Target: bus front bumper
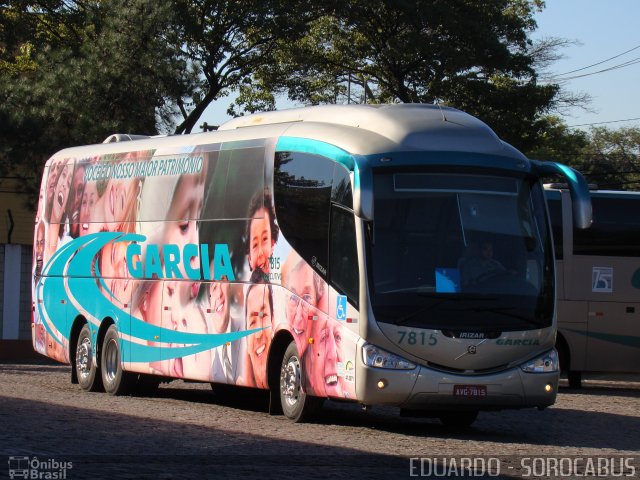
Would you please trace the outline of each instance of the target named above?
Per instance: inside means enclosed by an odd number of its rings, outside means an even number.
[[[555,402],[558,385],[559,372],[545,373],[527,373],[516,367],[501,372],[483,375],[460,375],[419,367],[411,371],[387,370],[365,367],[359,372],[365,379],[357,393],[361,403],[368,405],[394,405],[406,410],[452,411],[461,410],[492,410],[530,408],[534,407],[543,408],[551,405]]]

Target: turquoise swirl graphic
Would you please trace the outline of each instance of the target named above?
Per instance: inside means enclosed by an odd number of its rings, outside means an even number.
[[[100,288],[92,266],[100,250],[111,242],[143,242],[147,237],[136,234],[126,234],[118,232],[99,232],[72,240],[59,248],[49,261],[43,271],[43,277],[38,285],[38,299],[42,298],[42,302],[38,302],[39,315],[44,319],[48,318],[51,323],[44,321],[45,327],[52,337],[60,344],[53,330],[57,330],[67,341],[69,329],[67,318],[71,320],[82,314],[81,310],[88,312],[99,321],[108,316],[116,321],[121,337],[124,361],[137,362],[150,362],[178,358],[202,352],[242,338],[263,329],[257,329],[220,334],[197,334],[172,330],[153,325],[131,315],[106,298]],[[158,338],[164,344],[182,344],[186,346],[162,347],[146,344],[146,342],[158,342]]]

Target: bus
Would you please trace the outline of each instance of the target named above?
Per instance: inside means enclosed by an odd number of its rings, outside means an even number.
[[[42,183],[34,239],[33,345],[36,351],[71,365],[71,380],[85,390],[102,390],[117,395],[173,378],[212,383],[213,390],[231,385],[269,390],[270,412],[301,422],[319,409],[324,399],[400,407],[400,414],[432,416],[449,425],[470,425],[481,410],[544,408],[554,403],[559,375],[556,350],[554,256],[542,179],[561,175],[570,184],[575,225],[583,229],[590,224],[589,190],[580,173],[557,163],[530,160],[502,140],[483,122],[460,111],[433,105],[404,104],[400,105],[328,105],[256,114],[228,121],[215,132],[148,138],[113,135],[107,143],[60,150],[47,162]]]
[[[558,308],[558,333],[556,347],[559,353],[561,369],[566,372],[570,388],[580,388],[583,371],[593,374],[638,374],[640,370],[640,192],[590,190],[593,209],[593,225],[585,230],[572,228],[571,198],[565,186],[557,184],[545,185],[545,190],[552,226],[556,257]]]

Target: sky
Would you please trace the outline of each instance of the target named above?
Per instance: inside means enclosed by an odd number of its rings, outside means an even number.
[[[565,56],[549,68],[550,73],[562,78],[595,73],[566,81],[562,86],[571,92],[584,92],[593,97],[589,107],[594,112],[586,112],[581,109],[572,109],[561,116],[569,126],[606,122],[600,125],[610,128],[627,127],[640,127],[640,0],[546,0],[546,8],[535,17],[539,27],[531,38],[558,37],[578,42],[559,51]],[[631,65],[600,73],[596,72],[634,61]],[[585,69],[566,75],[560,74],[584,68]],[[624,122],[617,121],[632,118],[637,120]],[[578,128],[590,129],[590,125]],[[586,68],[597,63],[601,64]]]
[[[566,90],[576,93],[586,93],[591,96],[589,111],[577,108],[558,113],[568,125],[587,130],[594,124],[610,128],[629,127],[640,127],[640,0],[546,0],[546,7],[534,16],[539,27],[530,37],[535,40],[547,37],[554,37],[570,40],[574,43],[558,51],[564,57],[549,67],[548,74],[553,78],[565,78],[588,74],[561,83]],[[232,97],[225,97],[207,109],[198,124],[206,123],[217,125],[231,118],[225,113]],[[278,108],[290,108],[296,105],[285,101],[278,101]],[[599,73],[595,72],[635,61],[631,65]],[[631,121],[619,122],[628,119],[636,119]],[[566,74],[579,68],[577,72]]]

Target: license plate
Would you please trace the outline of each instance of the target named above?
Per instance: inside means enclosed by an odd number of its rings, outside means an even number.
[[[471,397],[475,398],[487,396],[487,385],[454,385],[453,392],[453,396]]]

